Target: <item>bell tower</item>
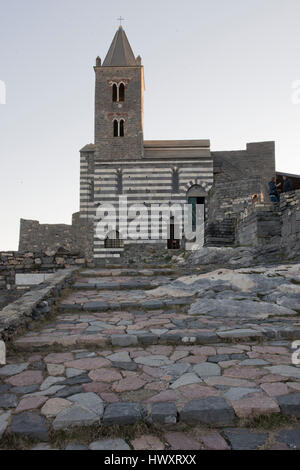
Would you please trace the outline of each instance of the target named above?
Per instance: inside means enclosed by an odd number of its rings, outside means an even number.
[[[144,72],[140,57],[135,58],[125,32],[121,25],[115,35],[105,59],[101,65],[101,59],[97,57],[94,69],[96,76],[95,99],[95,159],[103,161],[139,159],[143,157],[143,105],[144,83]]]

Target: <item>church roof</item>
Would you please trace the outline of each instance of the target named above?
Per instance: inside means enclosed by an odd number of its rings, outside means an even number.
[[[111,45],[103,63],[103,66],[137,66],[136,60],[125,32],[121,25],[116,33],[114,37]]]
[[[80,149],[81,152],[86,151],[84,152],[90,151],[94,151],[96,147],[95,144],[90,143],[90,144],[85,145],[82,149]]]
[[[165,159],[173,161],[177,158],[194,159],[205,159],[208,166],[212,166],[212,159],[210,149],[210,141],[206,139],[204,140],[158,140],[156,141],[144,140],[144,159]]]

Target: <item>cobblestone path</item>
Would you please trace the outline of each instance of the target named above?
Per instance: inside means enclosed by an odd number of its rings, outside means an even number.
[[[219,270],[212,273],[183,275],[165,267],[137,270],[125,268],[87,269],[81,271],[71,291],[66,292],[49,320],[17,338],[9,348],[7,364],[0,368],[0,448],[71,449],[171,449],[180,450],[215,449],[300,449],[300,367],[292,363],[292,342],[300,337],[300,289],[299,264],[266,269]]]

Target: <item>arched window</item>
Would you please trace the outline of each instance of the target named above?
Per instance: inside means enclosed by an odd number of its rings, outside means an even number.
[[[120,126],[120,130],[119,134],[121,138],[122,137],[124,136],[124,121],[125,120],[121,119],[119,124]]]
[[[113,133],[114,137],[118,137],[119,133],[119,124],[117,120],[114,120],[113,123]]]
[[[124,137],[124,119],[121,119],[119,122],[116,118],[113,122],[113,136],[116,137]]]
[[[112,99],[114,102],[118,101],[118,89],[116,84],[113,84],[112,89]]]
[[[122,170],[119,169],[117,172],[117,192],[118,194],[122,194],[123,190],[123,179]]]
[[[123,83],[120,83],[119,88],[119,101],[125,101],[125,87]]]
[[[172,192],[179,192],[179,173],[178,169],[173,169],[172,174]]]

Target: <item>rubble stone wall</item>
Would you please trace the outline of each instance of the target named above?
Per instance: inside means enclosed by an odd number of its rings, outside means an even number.
[[[67,288],[74,282],[74,278],[76,271],[76,267],[71,267],[55,273],[53,277],[34,289],[27,292],[20,298],[4,307],[0,312],[0,340],[8,341],[25,328],[27,328],[37,320],[41,320],[50,313],[51,306],[56,304],[63,289]]]
[[[281,241],[282,245],[285,249],[288,255],[293,258],[295,256],[300,255],[300,190],[296,190],[288,193],[281,194],[280,201],[281,223],[282,221],[281,230]]]
[[[72,215],[72,225],[64,224],[40,224],[38,221],[21,219],[20,224],[19,252],[23,253],[28,252],[40,252],[48,250],[56,250],[59,248],[63,248],[71,252],[76,252],[86,257],[92,257],[93,247],[93,222],[88,219],[80,218],[79,212]]]
[[[247,246],[265,246],[272,245],[278,247],[278,251],[282,251],[289,259],[298,259],[300,255],[300,190],[288,192],[280,195],[280,204],[274,204],[270,203],[264,204],[254,204],[241,213],[236,224],[236,240],[237,244]]]
[[[236,230],[236,241],[238,245],[255,246],[264,246],[268,244],[278,244],[279,247],[281,243],[281,221],[280,214],[277,207],[276,207],[270,203],[268,204],[254,204],[248,208],[242,213],[237,221]]]

